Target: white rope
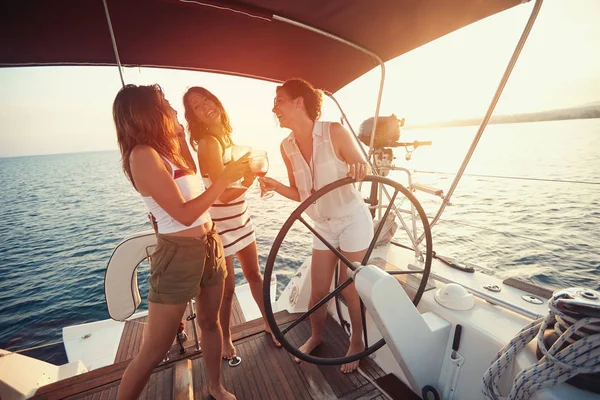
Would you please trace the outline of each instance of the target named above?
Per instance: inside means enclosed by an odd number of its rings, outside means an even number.
[[[550,312],[548,316],[539,319],[531,323],[521,330],[497,355],[483,377],[483,393],[486,400],[525,400],[530,398],[536,391],[559,384],[579,374],[591,374],[600,372],[600,318],[587,317],[577,320],[561,312],[551,299],[549,303]],[[498,382],[507,368],[518,352],[537,336],[538,349],[545,355],[537,363],[519,372],[514,379],[511,391],[506,397],[501,394]],[[553,325],[560,337],[548,350],[543,340],[545,329]],[[559,351],[564,344],[569,344],[565,348]],[[582,332],[582,328],[590,334]]]

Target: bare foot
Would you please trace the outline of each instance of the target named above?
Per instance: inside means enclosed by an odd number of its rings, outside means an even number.
[[[302,353],[309,354],[319,345],[323,342],[320,338],[314,338],[311,336],[299,349]],[[300,359],[296,357],[294,357],[294,361],[297,363],[301,363]]]
[[[225,359],[230,360],[237,356],[236,350],[230,338],[227,338],[223,337],[222,354],[222,358]]]
[[[266,332],[270,334],[274,343],[275,343],[276,347],[281,347],[281,344],[276,338],[268,324],[265,324],[265,328],[264,328]]]
[[[346,373],[350,373],[356,370],[359,366],[360,360],[356,360],[349,363],[343,364],[340,368],[341,372]],[[365,348],[364,344],[361,342],[357,344],[351,344],[348,349],[346,356],[349,356],[360,352],[364,350]]]
[[[209,392],[212,397],[217,400],[236,400],[236,396],[229,392],[221,385],[218,386],[220,387],[215,388],[209,387]]]

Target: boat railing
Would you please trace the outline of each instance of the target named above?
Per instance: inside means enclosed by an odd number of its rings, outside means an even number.
[[[391,171],[395,171],[406,174],[407,183],[406,187],[412,193],[416,191],[420,191],[444,199],[443,190],[435,188],[431,186],[415,182],[413,178],[414,171],[408,168],[393,165],[394,158],[391,147],[403,147],[407,150],[405,157],[407,161],[411,159],[412,152],[421,146],[429,146],[433,143],[430,141],[421,142],[417,141],[414,142],[398,142],[394,143],[389,147],[382,147],[375,150],[373,156],[373,171],[375,175],[382,176],[388,176]],[[410,226],[412,236],[415,240],[411,240],[412,244],[412,248],[415,252],[415,256],[421,258],[420,241],[415,239],[419,237],[417,210],[412,202],[409,210],[392,206],[392,210],[396,218],[403,221],[403,216],[408,216],[411,220],[410,224],[403,223],[404,227]],[[374,218],[376,217],[379,222],[382,218],[382,211],[386,209],[389,204],[382,201],[384,197],[391,201],[390,196],[383,185],[373,184],[369,196],[365,201],[369,204],[369,208]],[[362,188],[362,183],[358,186],[359,192]]]

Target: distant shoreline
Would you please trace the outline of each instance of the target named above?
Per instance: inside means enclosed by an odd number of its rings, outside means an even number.
[[[96,153],[113,152],[117,152],[120,150],[117,148],[113,149],[91,150],[76,151],[68,152],[37,154],[12,155],[0,155],[0,159],[18,158],[33,157],[46,157],[59,156],[70,155],[87,154]]]
[[[545,111],[542,112],[492,116],[489,125],[502,124],[555,121],[583,119],[593,119],[600,118],[600,105],[587,106],[565,109]],[[483,117],[471,118],[412,125],[408,124],[402,127],[403,130],[462,127],[471,126],[479,126]],[[104,149],[38,154],[6,155],[0,154],[0,160],[5,159],[25,157],[38,157],[42,156],[46,157],[92,153],[115,152],[119,151],[118,146],[113,149]]]
[[[488,124],[505,124],[531,122],[560,121],[561,120],[587,119],[600,118],[600,105],[589,106],[545,111],[542,112],[492,116]],[[482,116],[477,118],[471,118],[412,125],[408,125],[403,128],[408,130],[412,129],[439,128],[467,126],[479,126],[483,118]]]

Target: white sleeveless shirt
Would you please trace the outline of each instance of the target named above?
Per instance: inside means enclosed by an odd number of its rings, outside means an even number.
[[[158,232],[162,234],[167,233],[174,233],[202,225],[211,220],[210,215],[207,210],[195,221],[189,226],[184,225],[173,218],[150,196],[142,196],[142,197],[148,208],[156,220],[158,228]],[[205,188],[199,176],[195,174],[186,174],[169,160],[165,158],[162,158],[171,166],[171,174],[184,200],[188,201],[198,196],[204,192]]]
[[[282,143],[285,152],[292,166],[295,182],[300,195],[300,200],[303,201],[311,195],[312,189],[317,190],[330,183],[346,177],[348,172],[348,165],[337,157],[331,140],[330,129],[331,122],[315,121],[312,134],[313,140],[312,159],[307,163],[300,151],[293,133],[284,139]],[[307,208],[306,212],[311,219],[318,223],[330,219],[346,217],[356,212],[359,207],[364,204],[361,194],[353,184],[343,186],[332,191],[318,199],[316,203]]]

